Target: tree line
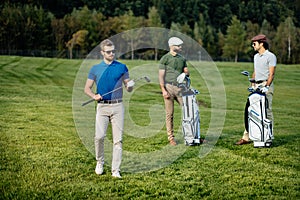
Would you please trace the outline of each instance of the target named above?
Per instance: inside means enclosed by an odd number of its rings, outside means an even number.
[[[152,0],[148,1],[136,0],[112,0],[108,1],[84,0],[56,0],[52,1],[40,0],[34,1],[6,0],[0,6],[1,11],[0,18],[0,53],[11,55],[25,54],[39,56],[78,58],[83,58],[102,40],[127,30],[143,27],[160,27],[178,31],[189,36],[203,46],[214,60],[241,61],[248,61],[252,59],[253,53],[250,40],[255,34],[263,33],[269,38],[270,48],[277,56],[279,63],[300,63],[300,22],[299,1],[279,0],[229,0],[225,2],[221,0],[188,0],[184,1],[168,0]],[[153,55],[153,51],[140,53],[139,58],[148,59],[157,59],[157,55]],[[126,57],[132,58],[140,52],[134,52]]]

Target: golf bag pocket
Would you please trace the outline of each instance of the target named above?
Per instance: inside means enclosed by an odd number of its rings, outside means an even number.
[[[273,138],[273,128],[272,121],[268,119],[265,119],[264,122],[264,129],[265,133],[267,133],[264,138],[264,141],[267,142],[271,142]]]
[[[188,146],[188,144],[192,144],[194,139],[193,130],[194,129],[193,124],[191,120],[183,120],[182,123],[182,129],[184,137],[185,142]]]
[[[272,141],[272,123],[270,120],[266,119],[262,120],[264,121],[259,121],[256,119],[252,117],[249,117],[249,138],[253,141],[264,142],[268,142]]]
[[[196,99],[196,98],[195,94],[191,95],[182,96],[183,101],[182,112],[182,130],[184,138],[186,145],[193,145],[200,144],[200,119],[199,110]]]

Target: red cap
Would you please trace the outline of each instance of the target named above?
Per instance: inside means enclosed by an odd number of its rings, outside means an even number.
[[[259,35],[258,35],[252,38],[251,41],[257,41],[266,42],[267,40],[266,36],[262,34],[261,34]]]

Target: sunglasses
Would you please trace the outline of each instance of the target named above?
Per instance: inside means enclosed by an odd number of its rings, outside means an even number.
[[[108,54],[115,54],[116,50],[111,50],[107,51],[102,51]]]

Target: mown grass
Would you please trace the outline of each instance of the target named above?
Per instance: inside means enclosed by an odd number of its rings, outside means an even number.
[[[225,85],[227,102],[226,119],[222,134],[213,150],[205,158],[199,158],[199,147],[191,147],[179,158],[167,167],[155,171],[139,173],[123,173],[121,180],[111,178],[108,165],[105,169],[106,173],[102,176],[97,176],[94,172],[95,163],[93,155],[87,151],[77,134],[72,116],[72,94],[73,82],[82,60],[73,60],[0,56],[0,79],[1,83],[0,98],[1,107],[0,114],[0,152],[1,157],[0,170],[0,199],[152,199],[156,198],[165,199],[300,199],[299,154],[299,111],[300,107],[299,98],[300,65],[279,65],[276,72],[275,91],[273,109],[275,120],[275,140],[272,148],[262,149],[253,148],[253,145],[237,146],[233,145],[241,136],[243,129],[243,108],[248,93],[246,89],[248,85],[246,78],[240,75],[241,70],[252,70],[252,63],[216,63],[221,73]],[[149,139],[138,139],[128,136],[124,137],[124,150],[143,152],[158,148],[167,144],[165,133]],[[205,84],[192,75],[192,81],[202,93],[197,97],[202,104],[200,105],[201,115],[201,130],[204,137],[209,123],[209,117],[210,101]],[[123,61],[131,68],[145,61]],[[140,107],[133,114],[139,119],[144,111]],[[161,98],[157,87],[157,92],[147,93],[155,99]],[[143,119],[143,123],[147,123],[147,119]]]

